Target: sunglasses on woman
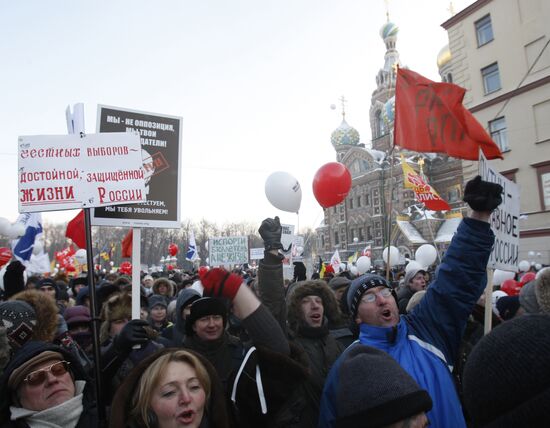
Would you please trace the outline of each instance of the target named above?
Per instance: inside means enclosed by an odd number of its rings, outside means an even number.
[[[59,377],[63,375],[67,372],[69,368],[70,362],[66,361],[59,361],[47,367],[34,371],[30,373],[24,378],[24,382],[31,386],[37,386],[42,384],[46,380],[48,372],[51,372],[55,377]]]

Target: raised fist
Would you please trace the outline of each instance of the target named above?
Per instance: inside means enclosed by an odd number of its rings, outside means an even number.
[[[277,216],[274,218],[268,218],[262,221],[260,228],[258,230],[264,242],[264,246],[267,251],[272,250],[276,250],[283,249],[283,246],[281,242],[282,229],[279,217]]]

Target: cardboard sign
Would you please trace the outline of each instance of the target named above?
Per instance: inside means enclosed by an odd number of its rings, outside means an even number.
[[[35,212],[98,207],[140,202],[145,201],[145,174],[142,165],[141,149],[138,136],[134,134],[118,133],[116,134],[90,134],[82,137],[78,135],[28,136],[19,137],[18,154],[19,212]]]
[[[495,269],[514,271],[518,271],[519,255],[519,243],[520,227],[519,223],[520,211],[520,195],[519,186],[502,175],[492,168],[490,164],[480,150],[479,163],[479,173],[483,180],[500,184],[503,188],[502,198],[503,202],[492,214],[490,220],[491,227],[496,237],[494,246],[490,256],[488,267]]]
[[[210,238],[208,247],[209,253],[209,264],[212,266],[225,266],[230,265],[243,264],[248,262],[248,240],[247,236],[233,236],[231,237],[220,237]]]
[[[264,249],[263,247],[261,248],[251,248],[250,251],[250,260],[259,260],[264,258]]]
[[[92,221],[93,225],[180,228],[180,160],[181,126],[182,118],[100,105],[98,109],[97,132],[103,133],[120,132],[139,133],[146,187],[146,200],[142,203],[134,205],[120,205],[116,207],[101,208],[93,210]]]

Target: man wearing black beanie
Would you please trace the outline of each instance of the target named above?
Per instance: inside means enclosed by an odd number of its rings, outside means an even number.
[[[462,410],[451,372],[465,326],[473,307],[483,292],[487,283],[486,268],[495,238],[488,221],[492,212],[502,201],[502,187],[498,184],[486,182],[479,175],[465,186],[464,201],[468,203],[473,211],[469,218],[462,220],[440,265],[436,278],[427,290],[423,299],[410,314],[400,316],[394,291],[383,277],[366,274],[353,281],[348,290],[347,301],[352,318],[360,326],[359,341],[349,346],[333,366],[327,378],[322,396],[319,428],[333,427],[340,415],[335,403],[340,381],[340,367],[351,351],[361,344],[381,349],[391,355],[415,380],[421,388],[428,392],[433,402],[433,409],[427,414],[432,427],[466,428]]]

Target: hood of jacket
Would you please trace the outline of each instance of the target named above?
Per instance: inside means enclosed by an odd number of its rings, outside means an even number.
[[[36,314],[36,324],[33,329],[32,340],[37,341],[52,342],[57,331],[58,317],[58,313],[59,311],[55,301],[53,299],[49,298],[42,292],[29,289],[16,294],[10,299],[23,301],[32,306]]]

